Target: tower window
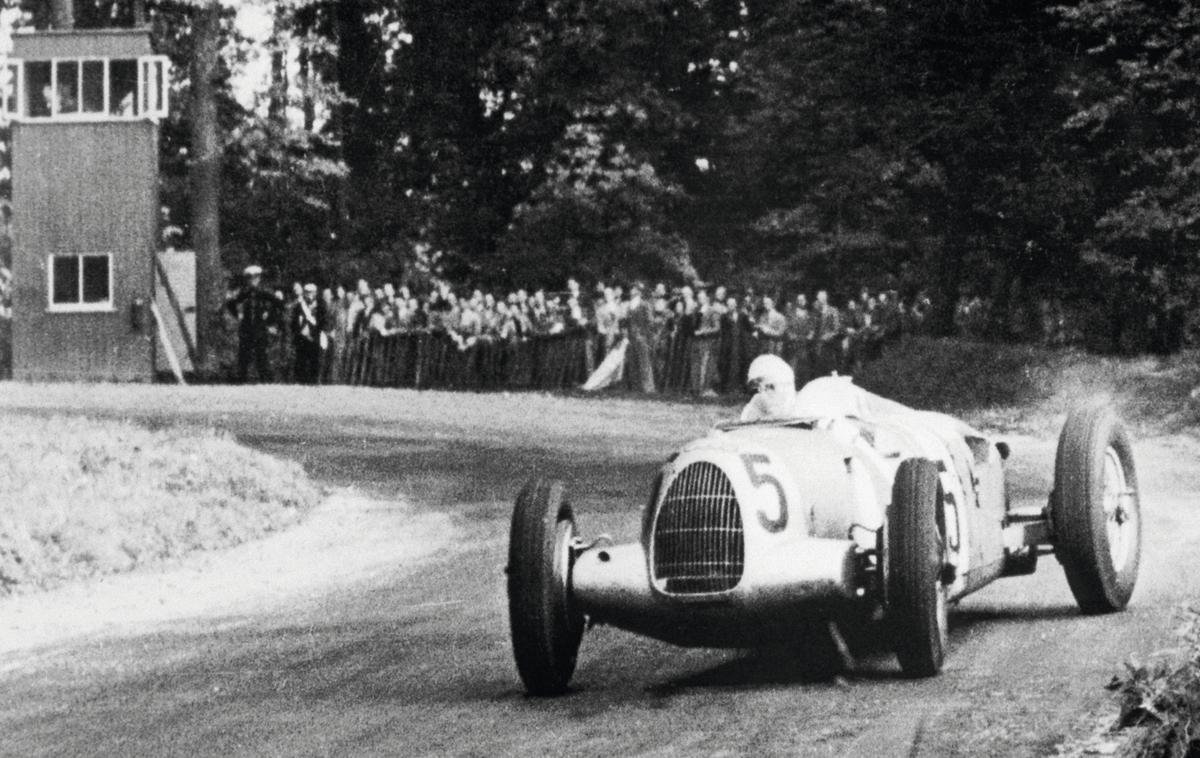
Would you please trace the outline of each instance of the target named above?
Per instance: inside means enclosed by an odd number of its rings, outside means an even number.
[[[35,118],[51,117],[52,113],[52,105],[55,100],[51,72],[51,64],[47,61],[29,61],[24,68],[26,80],[24,90],[27,94],[28,99],[27,110],[29,116]]]
[[[102,113],[106,112],[105,101],[105,80],[106,62],[102,60],[86,60],[81,62],[82,90],[82,111],[86,113]]]
[[[161,118],[166,116],[168,107],[170,62],[163,56],[144,56],[139,58],[65,58],[49,60],[15,60],[5,69],[6,75],[16,74],[16,80],[6,86],[3,106],[8,116],[14,118],[86,121],[134,118]]]
[[[111,84],[110,113],[115,116],[137,116],[138,69],[136,60],[111,60],[110,65],[110,80]]]
[[[54,91],[56,100],[52,105],[52,112],[63,115],[73,115],[80,112],[80,100],[79,61],[73,60],[55,62],[55,74]]]
[[[49,256],[49,307],[51,311],[79,311],[110,310],[112,306],[111,254],[57,254]]]

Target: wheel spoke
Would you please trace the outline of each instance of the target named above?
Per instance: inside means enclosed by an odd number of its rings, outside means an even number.
[[[1126,505],[1137,495],[1134,491],[1128,488],[1123,464],[1117,451],[1111,446],[1105,450],[1102,474],[1102,506],[1105,517],[1105,530],[1108,543],[1110,557],[1114,569],[1119,570],[1123,568],[1129,556],[1130,544],[1135,526],[1131,521],[1135,516],[1135,510]]]

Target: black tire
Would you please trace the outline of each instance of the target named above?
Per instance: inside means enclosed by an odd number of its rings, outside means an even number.
[[[910,677],[928,677],[938,674],[943,665],[947,633],[947,609],[942,577],[944,540],[939,531],[937,513],[940,506],[938,468],[931,460],[915,458],[903,461],[897,471],[887,525],[886,588],[886,612],[892,646],[904,674]]]
[[[1054,531],[1056,556],[1062,565],[1072,592],[1081,610],[1087,614],[1107,613],[1123,609],[1132,595],[1140,563],[1141,522],[1136,470],[1129,435],[1113,411],[1108,406],[1098,405],[1071,412],[1060,435],[1056,455],[1054,488],[1051,498],[1051,519]]]
[[[570,573],[574,556],[570,546],[575,533],[572,510],[565,499],[562,482],[537,479],[528,482],[518,495],[511,523],[508,572],[509,613],[514,654],[519,674],[529,694],[538,696],[559,695],[568,690],[584,628],[584,617],[574,609],[571,596]]]

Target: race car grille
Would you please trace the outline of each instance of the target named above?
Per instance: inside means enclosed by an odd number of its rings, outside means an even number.
[[[744,567],[744,534],[739,508],[731,482],[720,468],[708,461],[688,464],[672,481],[660,507],[653,532],[652,559],[655,584],[666,592],[674,594],[706,594],[730,590],[740,582]]]

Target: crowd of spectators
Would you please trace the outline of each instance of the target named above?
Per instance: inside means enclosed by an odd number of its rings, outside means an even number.
[[[708,395],[740,389],[749,360],[765,351],[783,356],[801,379],[834,371],[850,373],[880,354],[885,343],[921,329],[931,303],[923,294],[908,302],[893,291],[863,290],[835,302],[826,290],[798,294],[735,292],[724,286],[615,284],[599,282],[587,291],[571,278],[560,291],[519,289],[503,294],[474,289],[458,291],[441,281],[422,293],[390,284],[319,289],[314,285],[294,284],[290,296],[276,291],[277,316],[248,315],[260,284],[249,284],[230,300],[230,313],[240,320],[242,343],[256,339],[246,327],[278,333],[288,356],[275,351],[273,361],[288,361],[287,379],[304,383],[344,383],[401,386],[517,386],[550,388],[580,386],[613,349],[623,350],[623,383],[641,392],[672,391]],[[261,380],[272,380],[272,366],[256,365],[255,349],[241,349],[237,375],[245,380],[254,366]]]
[[[761,352],[778,353],[792,365],[799,381],[831,371],[850,373],[880,354],[885,343],[922,330],[931,302],[923,293],[904,299],[894,290],[861,289],[853,296],[833,298],[824,289],[809,293],[734,291],[726,286],[598,283],[586,290],[573,278],[557,291],[519,289],[504,293],[457,289],[440,280],[419,292],[404,286],[373,286],[361,279],[352,287],[325,288],[295,283],[289,292],[263,287],[261,268],[249,267],[244,286],[229,294],[228,313],[239,340],[234,376],[242,380],[432,387],[437,386],[570,388],[581,386],[615,348],[624,353],[620,379],[629,389],[710,394],[738,390],[748,361]],[[1030,299],[1025,308],[1009,308],[998,315],[990,299],[964,292],[955,306],[955,326],[958,334],[979,340],[1000,331],[1022,341],[1035,340],[1051,346],[1078,343],[1084,336],[1058,299]],[[12,273],[0,265],[0,378],[11,372]]]

